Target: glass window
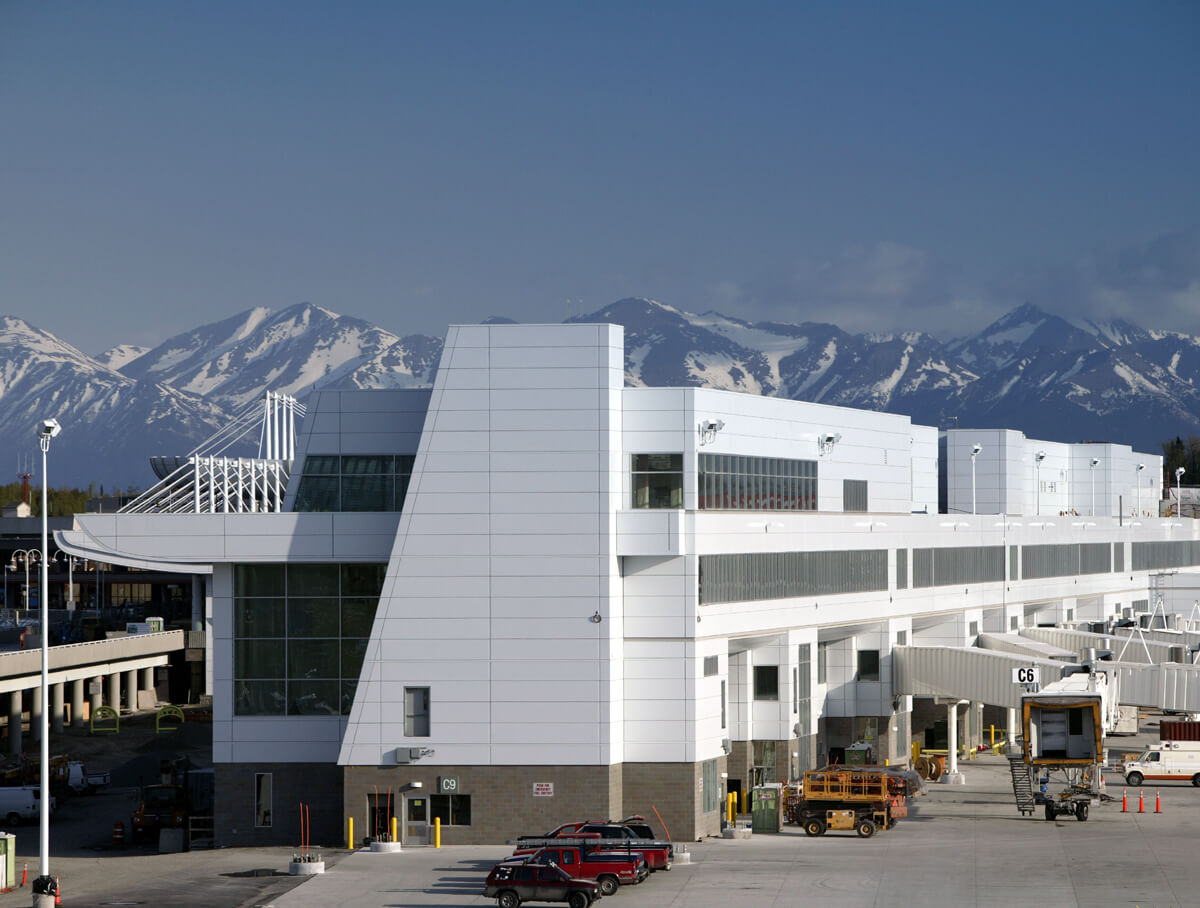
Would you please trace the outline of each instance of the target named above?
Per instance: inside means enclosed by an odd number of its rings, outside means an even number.
[[[289,598],[287,605],[287,628],[289,637],[337,637],[339,633],[339,600],[335,598]]]
[[[272,826],[271,804],[272,798],[272,773],[255,773],[255,827],[262,828]]]
[[[378,600],[357,598],[341,600],[341,633],[343,637],[370,637]]]
[[[461,826],[471,826],[471,796],[458,794],[452,795],[432,795],[430,799],[430,822],[440,818],[442,825]]]
[[[287,646],[288,650],[288,677],[294,679],[335,679],[340,677],[339,664],[339,641],[335,639],[289,639]]]
[[[340,715],[340,687],[338,681],[300,680],[290,680],[287,686],[289,715]]]
[[[361,596],[378,597],[382,591],[387,566],[383,564],[343,564],[341,568],[341,592],[343,596]]]
[[[754,700],[778,700],[778,666],[754,666]]]
[[[822,684],[827,682],[827,652],[829,644],[819,642],[817,648],[817,683]]]
[[[430,689],[426,687],[405,687],[405,735],[409,737],[430,737]]]
[[[235,566],[235,595],[243,597],[270,596],[278,597],[284,595],[284,577],[283,564],[240,564]]]
[[[726,729],[726,681],[722,680],[720,683],[720,691],[721,729]]]
[[[287,594],[292,597],[301,596],[337,596],[339,592],[339,564],[288,564],[287,569]]]
[[[285,715],[287,702],[285,681],[281,680],[260,681],[256,680],[238,680],[235,684],[235,715]]]
[[[339,478],[335,476],[329,477],[306,475],[301,476],[294,507],[297,512],[334,512],[339,510]]]
[[[718,672],[719,668],[718,656],[705,656],[703,662],[703,673],[705,677],[715,676]]]
[[[361,512],[377,511],[379,512],[392,510],[394,498],[394,478],[390,476],[355,476],[342,479],[342,510]]]
[[[342,639],[341,644],[341,678],[346,679],[358,679],[364,659],[368,641],[367,639]]]
[[[857,650],[857,680],[862,682],[879,681],[879,650]]]
[[[235,638],[256,637],[260,638],[273,637],[283,637],[285,633],[285,599],[236,599],[234,605]]]
[[[390,455],[346,455],[341,458],[341,471],[343,475],[390,475],[394,470],[394,458]]]
[[[279,639],[238,639],[234,641],[235,677],[253,679],[284,678],[285,642]]]
[[[415,461],[414,455],[345,455],[340,458],[336,456],[307,457],[297,490],[295,510],[311,512],[401,511]]]
[[[682,454],[637,454],[632,457],[633,508],[642,509],[656,509],[679,508],[683,507],[683,471]]]

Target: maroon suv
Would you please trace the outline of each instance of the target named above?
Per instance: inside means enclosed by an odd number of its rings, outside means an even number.
[[[512,864],[502,863],[494,867],[486,880],[484,896],[498,898],[499,908],[515,908],[525,901],[541,901],[566,902],[570,908],[587,908],[600,897],[600,888],[596,881],[573,878],[554,863],[538,864],[530,863]]]

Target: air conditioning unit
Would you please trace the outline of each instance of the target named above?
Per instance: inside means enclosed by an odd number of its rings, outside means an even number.
[[[732,748],[731,745],[731,740],[727,738],[722,740],[721,744],[723,751],[727,754],[731,753]]]
[[[406,764],[421,758],[421,748],[417,747],[398,747],[396,750],[396,762],[399,764]]]

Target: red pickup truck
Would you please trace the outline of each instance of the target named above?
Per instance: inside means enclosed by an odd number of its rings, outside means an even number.
[[[553,864],[511,863],[504,862],[496,865],[490,873],[485,883],[484,896],[498,899],[498,908],[517,908],[523,901],[548,901],[567,902],[570,908],[586,908],[601,897],[598,883],[594,881],[573,878],[561,868]]]
[[[502,862],[515,864],[525,862],[540,864],[554,863],[575,878],[596,880],[603,896],[610,896],[616,893],[620,885],[630,885],[641,883],[649,874],[645,860],[640,853],[612,852],[600,849],[593,850],[572,845],[558,845],[553,847],[542,847],[526,855],[527,849],[518,848],[514,857]]]
[[[673,862],[673,846],[670,842],[640,838],[634,831],[623,825],[585,821],[565,824],[542,836],[520,836],[517,841],[519,854],[521,849],[532,850],[541,847],[570,844],[588,849],[600,846],[606,851],[624,853],[638,853],[643,856],[650,871],[670,870]]]

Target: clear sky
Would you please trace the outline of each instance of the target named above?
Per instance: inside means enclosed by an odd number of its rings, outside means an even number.
[[[944,340],[977,329],[1025,300],[1062,315],[1130,318],[1143,326],[1200,333],[1200,6],[1194,0],[1072,3],[452,2],[4,1],[0,3],[0,313],[20,316],[93,354],[121,342],[147,344],[249,308],[309,301],[402,333],[442,334],[446,325],[500,315],[524,321],[560,321],[630,295],[757,320],[834,322],[850,330],[924,329]]]

